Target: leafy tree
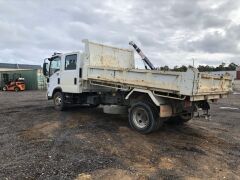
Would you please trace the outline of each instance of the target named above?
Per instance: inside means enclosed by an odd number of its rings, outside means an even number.
[[[237,70],[235,69],[239,66],[238,65],[234,63],[230,63],[228,66],[229,70]]]
[[[168,66],[164,66],[159,69],[163,71],[168,71],[170,68]]]
[[[227,67],[226,64],[227,63],[224,63],[220,64],[220,65],[216,67],[207,65],[200,65],[199,64],[198,69],[200,72],[204,72],[219,71],[232,71],[237,70],[235,69],[239,66],[238,65],[234,63],[230,63]],[[157,68],[158,70],[165,71],[171,70],[172,71],[184,72],[187,71],[187,67],[187,66],[183,65],[182,66],[178,67],[180,66],[174,66],[172,69],[167,66],[164,66]],[[192,67],[193,66],[189,66],[188,67]]]

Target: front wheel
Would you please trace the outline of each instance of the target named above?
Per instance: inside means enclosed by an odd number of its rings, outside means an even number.
[[[14,90],[16,92],[17,92],[21,90],[17,87],[15,87]]]
[[[158,113],[157,108],[150,104],[145,102],[139,102],[132,104],[132,105],[129,110],[129,122],[131,127],[139,132],[143,134],[147,134],[152,132],[158,129],[162,123],[161,122]]]
[[[7,91],[7,87],[5,85],[2,90],[5,91]]]
[[[59,111],[63,111],[65,108],[64,98],[63,93],[59,92],[56,92],[54,95],[53,99],[54,103],[54,108]]]

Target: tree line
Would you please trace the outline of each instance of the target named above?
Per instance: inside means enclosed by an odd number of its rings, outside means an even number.
[[[204,65],[200,65],[196,68],[201,72],[205,72],[218,71],[235,71],[238,66],[238,65],[232,62],[228,65],[225,64],[227,63],[223,63],[218,66],[214,67],[215,66]],[[180,66],[174,66],[173,68],[169,68],[169,66],[164,66],[156,68],[159,70],[166,71],[176,71],[183,72],[187,71],[187,69],[188,67],[192,67],[193,66],[187,66],[184,65]]]

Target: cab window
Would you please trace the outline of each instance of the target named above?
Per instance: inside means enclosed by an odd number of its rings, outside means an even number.
[[[50,64],[50,76],[56,72],[60,70],[61,64],[61,58],[59,57],[57,57],[53,59]]]
[[[73,54],[71,55],[67,55],[65,58],[65,70],[75,70],[76,68],[77,58],[77,54]]]

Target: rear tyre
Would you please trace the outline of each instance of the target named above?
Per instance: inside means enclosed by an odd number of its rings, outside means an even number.
[[[169,118],[167,121],[168,123],[173,124],[183,124],[189,121],[193,118],[193,113],[187,113],[185,114],[184,114],[174,117]]]
[[[61,111],[65,110],[65,106],[67,105],[65,105],[63,93],[59,92],[56,92],[53,97],[54,107],[56,110]]]
[[[15,87],[14,90],[16,92],[17,92],[21,90],[17,87]]]
[[[190,121],[193,117],[193,113],[186,113],[188,114],[184,114],[179,116],[181,121],[184,123]]]
[[[157,110],[157,108],[146,102],[144,102],[140,101],[132,104],[129,110],[129,123],[132,128],[139,132],[143,134],[147,134],[152,132],[158,130],[160,126],[162,123],[159,117]]]

